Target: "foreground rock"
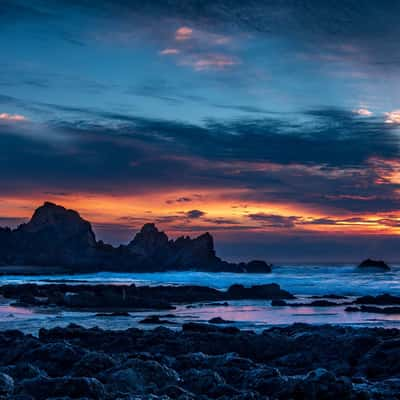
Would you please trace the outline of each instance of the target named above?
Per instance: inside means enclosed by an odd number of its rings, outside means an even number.
[[[75,399],[155,399],[172,400],[211,399],[226,400],[305,399],[392,400],[400,397],[400,334],[398,330],[372,329],[360,329],[326,326],[314,327],[301,324],[266,330],[260,334],[231,328],[196,324],[186,324],[181,331],[172,331],[164,327],[151,330],[129,329],[125,331],[104,331],[98,328],[85,329],[76,325],[48,330],[42,328],[38,338],[15,331],[0,333],[0,396],[9,399],[43,399],[52,398]]]
[[[265,273],[271,272],[271,266],[263,261],[256,260],[248,263],[229,263],[222,260],[216,255],[213,238],[208,232],[196,238],[182,237],[171,241],[164,232],[159,231],[154,224],[145,224],[130,243],[126,246],[122,245],[117,248],[96,240],[95,235],[89,222],[85,220],[75,211],[67,209],[46,201],[42,206],[37,209],[28,223],[20,225],[17,229],[0,228],[0,263],[8,271],[10,266],[23,266],[54,267],[54,272],[59,272],[61,268],[70,272],[121,271],[135,271],[140,272],[178,270],[197,270],[213,272],[227,271],[232,272]]]
[[[50,306],[66,308],[74,310],[101,310],[109,312],[97,314],[99,317],[114,316],[129,316],[125,310],[149,309],[166,310],[174,308],[173,304],[194,303],[212,301],[259,299],[263,300],[294,299],[293,295],[282,289],[276,284],[256,285],[248,288],[241,285],[233,285],[226,291],[200,286],[157,286],[153,287],[129,285],[92,285],[84,284],[78,285],[56,284],[12,284],[0,286],[0,294],[6,298],[15,300],[14,306]]]
[[[365,260],[359,264],[357,268],[360,270],[380,271],[384,272],[386,271],[390,271],[390,267],[383,261],[379,261],[370,259]]]

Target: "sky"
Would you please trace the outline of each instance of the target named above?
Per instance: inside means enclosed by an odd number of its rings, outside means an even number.
[[[215,236],[218,254],[230,260],[262,258],[275,263],[357,262],[367,256],[400,262],[400,156],[400,51],[398,46],[400,1],[341,0],[329,3],[316,0],[188,0],[182,1],[90,0],[0,0],[0,225],[14,227],[28,219],[36,207],[48,200],[77,210],[91,222],[98,238],[113,244],[129,242],[144,222],[154,222],[172,237],[210,232]]]

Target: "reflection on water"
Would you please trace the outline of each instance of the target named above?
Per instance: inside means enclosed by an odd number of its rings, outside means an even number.
[[[167,316],[165,312],[135,312],[129,317],[96,317],[95,313],[69,312],[42,310],[38,312],[12,306],[4,302],[0,306],[0,330],[9,329],[20,329],[26,332],[36,333],[42,327],[66,326],[70,323],[76,323],[89,327],[98,326],[108,329],[125,329],[130,327],[153,328],[153,325],[142,325],[138,322],[148,315],[157,314],[177,324],[168,327],[175,329],[182,323],[190,321],[205,322],[215,317],[221,317],[226,320],[233,321],[235,325],[241,328],[258,330],[272,326],[282,326],[297,322],[316,324],[338,324],[358,326],[371,326],[400,327],[400,315],[388,315],[353,312],[349,313],[344,311],[345,306],[321,307],[271,307],[270,301],[230,301],[228,306],[199,305],[189,308],[182,304],[173,311],[175,317]],[[271,274],[251,274],[184,272],[150,273],[100,273],[87,275],[41,276],[0,276],[0,284],[30,282],[46,283],[51,282],[89,283],[94,284],[102,283],[147,285],[168,284],[193,284],[225,289],[236,282],[247,286],[275,282],[298,297],[298,302],[309,302],[312,295],[339,294],[351,296],[346,302],[357,296],[368,294],[375,295],[385,293],[400,295],[400,267],[395,266],[389,273],[356,273],[354,266],[277,266]]]
[[[171,312],[155,312],[149,311],[131,312],[129,317],[99,317],[89,312],[47,312],[43,309],[39,314],[30,310],[7,306],[0,306],[0,330],[13,329],[19,329],[25,332],[36,334],[40,328],[51,328],[57,326],[66,326],[72,322],[89,328],[97,326],[105,329],[120,330],[135,327],[146,329],[154,328],[155,325],[142,324],[138,322],[149,315],[159,315],[161,319],[170,321],[174,323],[166,326],[172,329],[178,329],[184,322],[198,322],[205,323],[215,317],[221,317],[227,321],[232,321],[234,326],[244,329],[250,329],[258,331],[273,326],[283,326],[298,322],[313,324],[333,324],[369,327],[381,327],[396,328],[400,327],[400,315],[387,315],[353,312],[349,313],[344,311],[344,306],[326,307],[272,307],[268,301],[232,301],[226,306],[199,305],[193,308],[181,305]],[[304,297],[301,301],[309,301],[309,298]]]

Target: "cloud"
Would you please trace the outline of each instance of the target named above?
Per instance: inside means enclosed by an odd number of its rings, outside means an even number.
[[[400,183],[396,177],[396,166],[391,160],[398,160],[399,152],[396,136],[396,126],[374,118],[360,118],[353,113],[337,109],[310,110],[289,121],[284,114],[257,119],[245,118],[228,121],[209,120],[200,125],[85,109],[74,107],[73,112],[78,118],[76,122],[56,121],[27,130],[20,124],[7,124],[0,136],[0,182],[3,193],[15,192],[15,181],[21,182],[17,191],[32,191],[34,186],[39,191],[63,192],[80,191],[120,193],[131,193],[134,187],[137,194],[164,192],[167,196],[162,203],[183,197],[194,199],[194,195],[171,197],[167,194],[181,192],[202,194],[204,190],[217,190],[228,204],[250,203],[298,204],[325,210],[324,214],[343,212],[389,212],[400,208],[400,201],[397,194]],[[56,134],[68,140],[58,143],[54,139]],[[47,104],[49,111],[60,107]]]
[[[360,115],[360,116],[364,116],[369,117],[373,115],[373,111],[372,113],[370,110],[363,108],[359,108],[361,109],[354,110],[354,113]]]
[[[0,120],[10,121],[14,121],[18,122],[22,121],[26,121],[27,119],[26,117],[22,115],[16,114],[0,113]]]
[[[199,55],[189,56],[182,59],[180,63],[181,65],[190,66],[196,71],[217,70],[223,70],[236,65],[240,63],[238,60],[230,56],[222,54],[201,54]]]
[[[187,212],[186,215],[189,219],[198,219],[205,215],[206,213],[203,211],[194,209]]]
[[[185,41],[191,39],[193,35],[193,31],[191,28],[184,26],[183,26],[176,30],[175,35],[175,39],[178,41]]]
[[[393,110],[395,111],[387,112],[385,114],[385,122],[389,124],[400,124],[400,110]]]
[[[160,51],[160,54],[163,55],[176,55],[180,53],[180,50],[175,48],[165,48],[164,50]]]
[[[254,221],[261,222],[264,226],[268,227],[281,228],[294,228],[296,223],[300,218],[296,216],[285,216],[272,214],[260,213],[256,213],[254,214],[249,214],[247,217]]]

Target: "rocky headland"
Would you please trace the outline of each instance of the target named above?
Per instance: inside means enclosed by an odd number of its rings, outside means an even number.
[[[398,330],[321,326],[297,324],[284,328],[268,329],[259,334],[249,331],[242,331],[234,327],[188,323],[179,330],[172,330],[162,327],[152,330],[130,329],[123,331],[106,331],[98,328],[86,329],[77,325],[70,325],[65,328],[41,329],[37,338],[17,331],[0,332],[0,398],[14,400],[70,399],[201,400],[215,399],[222,400],[391,400],[400,398],[400,335]]]
[[[224,261],[216,255],[213,238],[209,233],[205,233],[196,238],[180,237],[175,240],[169,239],[165,233],[158,230],[154,224],[145,224],[128,245],[122,245],[115,247],[96,240],[91,224],[80,216],[78,212],[47,202],[36,210],[28,223],[24,224],[13,230],[9,228],[0,228],[0,265],[4,266],[4,273],[24,273],[22,266],[48,267],[48,273],[70,272],[68,273],[107,271],[140,272],[156,272],[172,270],[195,270],[213,272],[233,272],[266,273],[271,272],[271,266],[264,261],[256,260],[245,263],[231,263]],[[12,272],[9,266],[18,266]]]

